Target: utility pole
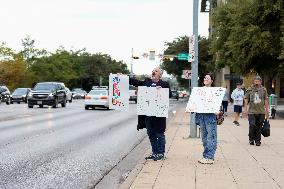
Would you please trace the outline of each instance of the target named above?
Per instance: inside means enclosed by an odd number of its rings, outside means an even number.
[[[194,46],[195,55],[195,59],[192,63],[191,61],[191,69],[192,71],[191,76],[191,80],[189,84],[192,92],[193,87],[198,87],[198,20],[199,0],[193,0],[193,33],[195,41]],[[190,138],[196,138],[197,136],[197,127],[195,123],[195,117],[196,113],[191,113],[190,116]]]
[[[129,74],[133,75],[133,47],[132,49],[131,62],[131,73]]]

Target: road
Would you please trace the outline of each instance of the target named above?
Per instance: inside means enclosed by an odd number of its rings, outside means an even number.
[[[0,105],[0,188],[92,188],[123,159],[145,138],[146,134],[145,130],[137,132],[136,128],[137,120],[135,104],[130,104],[130,112],[123,112],[111,110],[84,110],[84,104],[82,100],[77,100],[72,103],[68,103],[66,108],[37,108],[29,109],[26,104]],[[170,104],[171,110],[179,103],[171,99]]]

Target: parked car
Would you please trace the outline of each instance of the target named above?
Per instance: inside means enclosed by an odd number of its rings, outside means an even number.
[[[66,95],[66,100],[70,103],[72,103],[73,97],[72,92],[68,89],[70,88],[65,87]]]
[[[14,102],[21,103],[19,102],[23,102],[27,103],[27,97],[29,93],[32,90],[29,88],[19,88],[15,89],[11,96],[11,104],[13,104]]]
[[[11,94],[9,90],[6,86],[2,85],[0,87],[0,103],[2,102],[6,102],[7,105],[11,104],[10,103]]]
[[[178,102],[179,98],[179,94],[177,90],[171,90],[172,96],[171,98],[174,99],[176,99]]]
[[[94,88],[86,95],[85,100],[85,109],[88,110],[90,108],[95,109],[97,107],[101,107],[109,109],[109,90],[105,88]]]
[[[28,96],[28,107],[32,109],[34,105],[39,105],[40,109],[41,108],[45,105],[52,106],[53,108],[57,108],[60,103],[62,107],[66,107],[66,95],[65,86],[61,84],[63,83],[53,82],[39,82],[41,83],[37,83]]]
[[[133,102],[137,103],[137,91],[136,87],[135,87],[131,85],[129,87],[129,94],[130,96],[129,101],[135,101]]]
[[[72,93],[73,100],[74,99],[84,99],[87,93],[86,91],[80,88],[75,88],[71,91]]]

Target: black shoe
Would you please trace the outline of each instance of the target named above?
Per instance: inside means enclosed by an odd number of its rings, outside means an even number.
[[[256,142],[256,146],[261,146],[261,142]]]
[[[240,125],[238,121],[234,121],[233,123],[237,126],[239,126]]]
[[[152,154],[146,157],[145,158],[146,160],[153,159],[155,158],[155,154]]]
[[[164,159],[164,154],[156,154],[153,160],[155,161]]]
[[[250,145],[254,145],[254,141],[252,140],[250,141],[249,142]]]

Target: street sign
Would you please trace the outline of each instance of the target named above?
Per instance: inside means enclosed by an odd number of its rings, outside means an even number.
[[[155,60],[155,51],[150,51],[149,54],[149,60]]]
[[[189,53],[178,53],[178,60],[188,60],[189,56]]]
[[[191,79],[191,70],[183,70],[183,73],[182,78],[187,79]]]
[[[189,57],[188,62],[192,62],[195,61],[195,35],[193,35],[189,37]]]

